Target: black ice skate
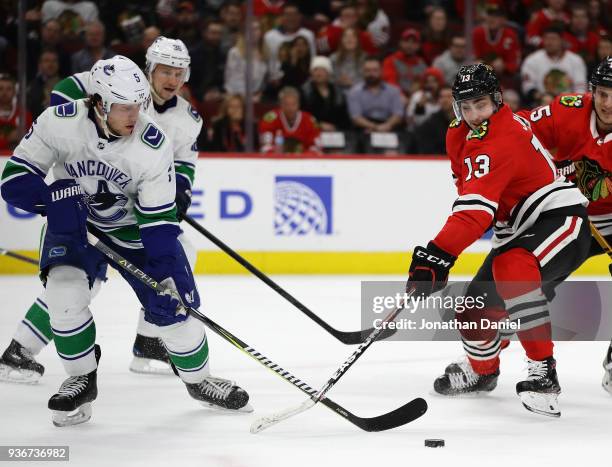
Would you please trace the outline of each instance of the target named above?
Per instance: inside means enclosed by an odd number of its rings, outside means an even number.
[[[233,382],[225,379],[208,376],[202,382],[193,384],[185,383],[189,394],[203,405],[212,408],[217,408],[240,412],[252,412],[253,408],[248,403],[249,397],[248,393]]]
[[[137,373],[167,375],[172,375],[173,372],[170,366],[170,360],[164,345],[160,338],[153,337],[149,337],[137,334],[133,346],[133,359],[130,365],[130,371]]]
[[[527,380],[517,383],[516,390],[525,408],[530,411],[543,415],[554,417],[559,417],[561,415],[557,398],[561,391],[557,376],[555,359],[551,357],[547,359],[540,361],[528,359],[528,375]]]
[[[30,351],[13,339],[8,347],[0,358],[0,380],[9,382],[30,384],[37,383],[44,373],[44,367],[34,359]]]
[[[612,342],[611,342],[603,362],[604,374],[602,382],[602,385],[605,390],[611,394],[612,394]]]
[[[480,375],[473,370],[467,357],[460,361],[449,365],[445,368],[445,374],[437,378],[434,382],[434,390],[439,394],[447,396],[454,396],[470,394],[477,394],[483,392],[489,392],[495,389],[499,374],[499,370],[492,374],[486,375]]]
[[[92,412],[91,404],[97,397],[97,369],[85,375],[72,376],[65,380],[60,387],[59,391],[50,398],[48,404],[48,408],[52,410],[52,421],[55,426],[60,427],[70,426],[87,422],[91,418]],[[96,361],[99,362],[101,351],[99,346],[95,344],[95,351]]]

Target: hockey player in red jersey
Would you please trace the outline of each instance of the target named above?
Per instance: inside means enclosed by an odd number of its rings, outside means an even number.
[[[546,284],[566,276],[584,260],[588,252],[590,240],[586,209],[587,201],[577,188],[557,175],[550,155],[530,129],[527,120],[516,115],[503,103],[498,79],[489,65],[478,64],[461,67],[452,88],[456,117],[449,127],[446,144],[459,196],[453,206],[453,212],[440,232],[426,247],[415,247],[407,288],[426,295],[441,289],[446,283],[450,269],[461,252],[480,237],[493,224],[493,247],[468,288],[466,295],[484,300],[485,308],[474,307],[456,315],[457,322],[477,325],[475,330],[461,325],[461,334],[467,359],[450,365],[434,383],[435,391],[445,396],[494,390],[499,374],[499,354],[503,337],[513,333],[514,328],[526,352],[528,361],[528,378],[517,384],[516,390],[527,410],[550,416],[560,416],[557,400],[560,389],[556,369],[546,295]],[[485,329],[478,325],[484,320],[505,322],[506,330]]]
[[[523,111],[519,113],[529,119],[532,130],[545,147],[554,152],[554,158],[559,172],[576,181],[577,186],[590,202],[588,209],[589,219],[608,241],[612,243],[612,57],[607,57],[595,69],[591,78],[591,93],[558,96],[551,104],[529,111]],[[608,392],[612,393],[612,341],[605,356],[603,365],[605,370],[602,385]],[[605,253],[594,238],[590,246],[589,257]],[[610,270],[612,275],[612,264]]]

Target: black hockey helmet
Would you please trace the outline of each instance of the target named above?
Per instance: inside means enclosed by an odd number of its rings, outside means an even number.
[[[454,100],[453,105],[457,119],[461,120],[461,115],[459,107],[459,102],[470,99],[474,99],[486,95],[490,95],[495,103],[499,106],[503,102],[500,84],[498,79],[492,67],[482,63],[461,66],[456,76],[452,89],[452,93]]]
[[[600,62],[594,70],[591,76],[590,83],[592,92],[596,86],[602,86],[612,88],[612,57],[608,55],[604,60]]]

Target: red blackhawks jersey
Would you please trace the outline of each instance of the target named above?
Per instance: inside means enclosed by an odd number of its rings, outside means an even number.
[[[259,125],[261,147],[261,151],[265,153],[320,153],[320,129],[316,120],[311,114],[305,111],[299,111],[293,124],[289,124],[284,114],[278,109],[274,109],[264,115]]]
[[[505,103],[490,119],[473,131],[465,122],[454,120],[447,131],[446,145],[459,196],[453,204],[453,212],[442,229],[433,241],[437,246],[456,256],[480,237],[493,224],[493,247],[497,248],[519,236],[534,224],[542,213],[553,209],[587,203],[586,199],[574,185],[557,176],[551,156],[531,130],[527,120],[513,113]]]
[[[600,135],[597,130],[595,113],[593,109],[591,93],[579,95],[560,95],[551,104],[537,108],[532,111],[523,111],[519,113],[529,119],[532,129],[546,148],[555,151],[554,159],[560,172],[576,182],[579,189],[590,201],[588,208],[589,217],[603,235],[612,235],[612,134]]]

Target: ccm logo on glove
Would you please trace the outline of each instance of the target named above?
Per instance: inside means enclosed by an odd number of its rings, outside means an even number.
[[[450,268],[453,262],[451,261],[445,260],[436,256],[430,254],[424,249],[417,248],[413,254],[418,257],[427,261],[434,264]]]

